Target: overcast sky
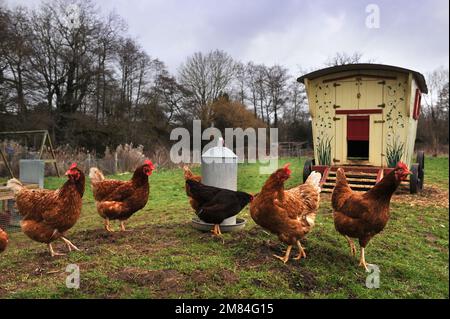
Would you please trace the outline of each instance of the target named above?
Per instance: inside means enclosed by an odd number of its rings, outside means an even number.
[[[449,0],[390,0],[374,1],[348,0],[344,1],[320,0],[95,0],[104,13],[113,10],[125,19],[129,26],[129,34],[137,39],[151,57],[156,57],[165,62],[169,68],[174,73],[187,56],[197,51],[206,52],[217,48],[226,51],[236,59],[246,62],[252,61],[269,65],[280,64],[288,67],[294,76],[299,75],[299,67],[309,70],[322,67],[325,60],[336,52],[341,51],[351,52],[358,51],[362,52],[366,58],[374,59],[378,63],[390,64],[412,69],[425,73],[439,66],[449,67]],[[380,12],[380,28],[367,28],[365,22],[368,15],[365,8],[370,4],[378,5]],[[41,1],[37,0],[5,0],[9,6],[19,4],[33,7]]]

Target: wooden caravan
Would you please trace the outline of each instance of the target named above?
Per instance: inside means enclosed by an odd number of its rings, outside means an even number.
[[[415,173],[408,182],[413,193],[422,188],[424,163],[423,153],[418,154],[417,163],[413,163],[414,144],[416,137],[417,122],[420,114],[421,95],[428,92],[424,76],[418,72],[394,66],[375,64],[350,64],[322,69],[305,75],[297,79],[306,86],[311,117],[314,149],[314,160],[308,161],[305,167],[305,179],[312,169],[323,172],[323,189],[331,189],[334,185],[334,173],[337,167],[343,167],[354,180],[354,188],[364,190],[371,187],[400,160],[408,164]]]

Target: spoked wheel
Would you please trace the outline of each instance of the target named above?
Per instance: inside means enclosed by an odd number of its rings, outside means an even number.
[[[305,161],[303,172],[303,183],[305,183],[308,177],[311,173],[312,172],[313,160],[309,159]]]
[[[418,173],[419,190],[421,190],[423,189],[424,181],[424,166],[425,156],[423,151],[419,151],[417,155]]]
[[[416,194],[419,190],[420,189],[419,184],[420,186],[419,177],[419,164],[416,163],[411,166],[411,170],[412,174],[410,176],[410,193],[412,194]]]

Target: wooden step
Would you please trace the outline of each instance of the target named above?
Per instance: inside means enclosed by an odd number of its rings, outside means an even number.
[[[364,178],[375,179],[377,178],[377,174],[370,173],[352,172],[346,172],[345,174],[348,179],[348,177],[357,178]],[[336,176],[336,172],[330,171],[328,175],[331,176]]]
[[[375,179],[369,178],[364,178],[348,177],[347,180],[348,182],[352,182],[352,181],[356,182],[369,183],[375,184],[376,178],[375,176]],[[328,176],[327,181],[336,181],[336,177],[334,176]]]
[[[369,189],[373,186],[369,185],[353,184],[349,184],[349,186],[353,189]],[[335,184],[336,183],[325,182],[322,186],[322,188],[334,188]]]

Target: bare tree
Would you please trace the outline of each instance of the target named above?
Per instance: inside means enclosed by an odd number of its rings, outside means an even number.
[[[235,92],[236,98],[241,104],[245,104],[245,102],[247,99],[247,86],[246,88],[248,73],[246,67],[242,62],[239,62],[235,64]],[[255,115],[256,117],[256,112]]]
[[[113,76],[114,68],[112,64],[114,61],[119,44],[118,40],[126,28],[125,22],[120,17],[115,14],[109,14],[105,22],[100,21],[98,23],[97,45],[94,51],[97,57],[97,64],[95,72],[96,76],[95,89],[95,117],[96,123],[99,121],[100,114],[103,122],[106,120],[107,105],[107,94],[108,82],[113,81]]]
[[[209,125],[212,118],[212,112],[210,104],[229,90],[235,74],[235,64],[232,58],[226,53],[219,50],[215,50],[205,55],[199,51],[192,56],[187,58],[186,62],[182,64],[179,70],[179,83],[191,92],[192,96],[195,116],[203,120],[205,125]]]
[[[335,66],[351,64],[362,63],[374,63],[374,59],[363,59],[363,53],[359,52],[348,53],[344,52],[337,52],[334,56],[330,57],[325,63],[325,65],[330,67]]]
[[[287,91],[288,91],[288,99],[285,105],[286,106],[284,114],[286,118],[290,121],[294,123],[301,122],[307,120],[309,114],[307,108],[307,97],[306,93],[305,86],[300,84],[296,81],[294,81],[289,84]]]
[[[446,113],[448,119],[448,94],[449,70],[441,67],[427,74],[427,78],[428,94],[424,96],[425,108],[423,109],[425,132],[424,132],[432,147],[433,152],[436,157],[439,151],[439,147],[442,143],[442,132],[448,132],[448,122],[445,128],[445,121]],[[447,103],[445,102],[447,95]]]
[[[270,97],[270,102],[266,106],[266,114],[267,124],[270,124],[269,117],[269,107],[273,113],[274,117],[274,126],[277,127],[278,123],[278,119],[280,115],[280,112],[287,99],[287,82],[289,78],[288,71],[287,69],[279,65],[275,65],[266,69],[266,78],[265,80],[267,88],[267,91]]]
[[[30,90],[29,83],[27,80],[30,70],[29,60],[32,52],[29,46],[29,20],[27,15],[27,11],[23,8],[17,6],[13,11],[4,13],[0,18],[2,20],[0,28],[2,28],[0,46],[0,54],[1,58],[0,67],[0,72],[1,82],[5,90],[10,90],[15,92],[15,96],[12,100],[12,106],[15,110],[17,104],[17,111],[21,116],[26,112],[27,108],[26,96]]]

